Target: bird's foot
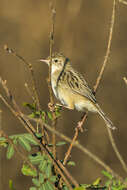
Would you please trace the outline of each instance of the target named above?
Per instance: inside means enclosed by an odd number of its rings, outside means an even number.
[[[52,112],[56,111],[55,110],[55,105],[50,102],[49,101],[48,106],[49,110]]]

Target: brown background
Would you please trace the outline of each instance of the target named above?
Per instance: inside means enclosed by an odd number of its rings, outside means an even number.
[[[7,81],[9,86],[22,110],[26,112],[22,105],[23,102],[31,102],[31,99],[27,93],[23,83],[28,82],[30,86],[30,76],[29,72],[21,61],[11,55],[7,55],[3,49],[3,45],[7,44],[32,63],[35,72],[38,91],[42,109],[47,111],[47,104],[49,100],[48,90],[46,80],[48,73],[47,65],[36,61],[42,57],[44,58],[49,55],[49,33],[51,21],[50,19],[49,0],[0,0],[0,76]],[[112,0],[96,0],[92,1],[86,0],[58,0],[56,6],[57,12],[56,16],[55,35],[55,51],[62,52],[71,59],[74,67],[85,75],[85,77],[91,86],[93,86],[103,62],[107,45],[112,7]],[[113,132],[118,148],[126,161],[127,153],[126,145],[127,141],[126,134],[127,130],[126,128],[127,118],[126,114],[127,108],[127,88],[121,77],[126,76],[127,63],[127,7],[121,4],[117,4],[115,26],[113,36],[111,55],[102,80],[97,93],[97,98],[103,108],[118,128],[118,130]],[[111,167],[121,175],[125,177],[125,174],[122,169],[120,164],[115,155],[110,144],[104,122],[97,115],[89,114],[89,117],[85,125],[89,130],[79,135],[79,141],[85,146],[107,163]],[[16,155],[9,162],[5,158],[5,150],[0,151],[1,167],[0,189],[8,189],[8,180],[12,179],[17,190],[26,189],[30,186],[31,178],[22,176],[20,171],[21,165],[19,165],[20,158]],[[101,175],[102,168],[95,163],[80,151],[74,148],[72,152],[72,159],[76,162],[77,166],[70,170],[75,178],[81,183],[90,183]],[[62,117],[58,124],[58,130],[63,132],[72,138],[74,132],[74,127],[82,114],[75,111],[64,110]],[[19,122],[14,117],[0,100],[0,107],[3,111],[3,116],[2,125],[3,129],[8,135],[25,131]],[[63,150],[59,149],[61,153],[60,159],[67,149]],[[1,86],[0,93],[4,94]]]

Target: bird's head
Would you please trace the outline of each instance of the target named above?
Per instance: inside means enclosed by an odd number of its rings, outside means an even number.
[[[68,63],[69,63],[69,59],[62,54],[60,53],[54,53],[52,57],[52,60],[49,56],[47,59],[41,59],[40,61],[44,62],[48,64],[49,67],[50,63],[51,60],[52,63],[52,70],[51,68],[52,72],[52,73],[58,70],[62,70],[64,66]]]

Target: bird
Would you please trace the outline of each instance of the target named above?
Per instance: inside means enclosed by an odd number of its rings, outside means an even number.
[[[82,74],[81,74],[72,67],[72,64],[69,58],[65,56],[61,53],[54,53],[51,58],[50,56],[46,59],[40,59],[40,61],[47,63],[49,67],[51,60],[51,84],[53,92],[56,98],[61,102],[62,106],[67,108],[71,110],[75,109],[82,112],[88,111],[89,112],[98,113],[103,119],[104,120],[107,127],[112,129],[116,129],[116,128],[112,122],[102,110],[97,101],[94,92],[89,86]]]

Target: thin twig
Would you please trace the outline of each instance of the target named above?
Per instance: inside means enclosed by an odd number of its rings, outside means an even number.
[[[71,143],[69,147],[67,152],[66,153],[64,158],[63,165],[65,166],[70,156],[72,148],[74,143],[77,139],[79,131],[79,130],[76,126],[75,131],[75,133]]]
[[[30,97],[31,97],[34,103],[35,99],[31,92],[31,91],[28,84],[26,82],[24,85]]]
[[[79,186],[78,182],[74,179],[74,176],[73,178],[71,174],[70,176],[70,173],[68,171],[60,161],[58,159],[58,163],[65,173],[66,175],[70,180],[71,181],[73,181],[73,185],[74,183],[75,187],[78,187]]]
[[[127,172],[127,168],[126,164],[123,159],[122,156],[119,151],[117,147],[113,136],[110,128],[107,128],[108,133],[110,141],[112,145],[114,152],[115,150],[116,155],[122,166],[125,172]]]
[[[9,109],[15,116],[17,119],[18,117],[18,119],[23,125],[26,129],[28,132],[29,130],[29,134],[32,130],[35,134],[36,132],[36,131],[29,121],[30,120],[24,119],[24,115],[20,112],[21,113],[16,112],[8,103],[2,95],[0,93],[0,98]]]
[[[73,144],[74,147],[76,147],[88,156],[102,167],[109,172],[115,177],[123,181],[123,178],[121,177],[115,172],[107,165],[99,158],[94,154],[89,151],[88,149],[83,146],[76,140]],[[70,143],[72,142],[72,139],[61,133],[54,129],[50,126],[42,121],[43,120],[27,117],[29,116],[24,115],[24,117],[28,118],[30,120],[37,122],[37,119],[40,123],[42,122],[44,124],[45,128],[51,132],[56,134],[59,137]]]
[[[5,137],[5,138],[8,142],[9,144],[13,145],[13,146],[15,150],[19,156],[19,157],[23,159],[23,161],[25,161],[32,169],[36,171],[36,169],[28,159],[23,153],[21,153],[17,147],[13,142],[8,136],[8,134],[7,136],[3,130],[2,132],[1,132],[3,137]]]
[[[103,65],[102,66],[101,70],[97,79],[96,83],[94,87],[94,88],[95,93],[101,80],[102,76],[104,72],[104,70],[107,64],[111,48],[112,37],[113,35],[113,31],[115,20],[115,12],[116,4],[116,0],[113,0],[113,5],[112,14],[111,23],[109,37],[107,49],[106,54]],[[126,173],[127,171],[127,167],[117,147],[113,136],[111,130],[107,127],[109,138],[109,139],[116,154],[116,155],[120,162],[122,166]],[[125,78],[123,79],[127,82],[125,79]]]
[[[2,78],[0,78],[0,82],[3,87],[5,91],[7,96],[12,103],[13,105],[13,107],[11,107],[2,95],[0,93],[0,97],[1,99],[5,104],[17,118],[23,123],[25,123],[24,127],[25,126],[26,128],[26,125],[29,129],[29,130],[34,132],[35,134],[36,132],[36,131],[29,121],[30,120],[25,120],[23,115],[20,110],[15,100],[12,95],[10,90],[8,89],[6,80],[4,81],[3,82]],[[14,106],[15,109],[13,109]]]
[[[115,19],[115,14],[116,0],[114,0],[113,3],[112,15],[111,19],[111,23],[109,37],[107,48],[106,54],[101,70],[97,78],[94,88],[94,92],[96,92],[102,78],[104,71],[105,68],[108,62],[110,52],[111,48],[112,37],[113,35],[113,31]],[[117,145],[116,147],[115,141],[113,137],[112,133],[110,129],[107,129],[108,131],[109,138],[113,148],[116,154],[116,155],[120,162],[124,170],[127,172],[127,167],[121,155],[118,150]],[[84,116],[82,120],[81,125],[81,127],[86,119],[86,114],[84,114]],[[68,155],[69,157],[69,153],[71,153],[72,146],[72,142],[68,150],[69,151]],[[124,78],[125,82],[127,82],[126,78]],[[75,132],[74,139],[76,134]]]
[[[116,4],[116,0],[113,0],[113,4],[112,13],[111,23],[109,37],[107,49],[106,54],[103,65],[102,66],[101,70],[97,79],[96,83],[94,87],[94,88],[95,93],[101,80],[102,76],[104,72],[104,70],[107,64],[111,48],[112,37],[113,35],[113,31],[115,20],[115,12]],[[107,127],[109,138],[109,139],[116,154],[116,155],[120,162],[122,166],[126,173],[127,171],[127,167],[117,147],[113,136],[111,130]],[[126,78],[124,78],[125,82],[127,82]]]
[[[83,132],[82,127],[83,124],[87,116],[87,114],[85,113],[82,120],[79,122],[78,123],[75,129],[75,133],[72,140],[70,145],[66,153],[64,158],[63,165],[65,166],[69,158],[70,157],[74,142],[76,142],[76,141],[78,137],[79,131]]]
[[[110,27],[109,36],[108,42],[107,49],[103,64],[99,74],[96,81],[94,88],[94,92],[96,92],[101,80],[106,66],[108,62],[109,57],[111,49],[111,45],[113,33],[114,26],[115,20],[115,12],[116,4],[116,0],[113,0],[113,6],[112,10],[111,23]]]
[[[123,3],[123,4],[127,5],[127,1],[123,0],[119,0],[119,3]]]
[[[21,116],[19,113],[18,115],[16,111],[15,113],[15,111],[7,102],[0,93],[0,98],[10,110],[15,116],[15,117],[19,119],[19,120],[25,128],[34,138],[37,142],[41,148],[42,150],[43,147],[41,143],[40,145],[40,140],[38,140],[35,134],[36,131],[31,130],[35,128],[33,127],[31,128],[28,124],[28,119],[24,117],[23,113],[21,118]],[[62,173],[61,169],[60,168],[58,169],[59,168],[55,165],[57,169],[60,173],[60,174],[64,180],[66,179],[65,183],[67,180],[63,174]],[[53,159],[52,157],[52,161],[55,162]],[[50,157],[52,156],[50,155],[49,155]]]
[[[53,107],[54,105],[54,101],[52,89],[51,84],[51,74],[52,62],[52,58],[54,43],[54,31],[55,21],[56,13],[55,6],[54,8],[52,3],[50,3],[51,15],[51,24],[50,39],[50,59],[49,70],[48,85],[50,98],[50,102]],[[55,134],[52,134],[52,138],[53,150],[53,154],[56,159],[56,139]],[[56,128],[57,118],[56,120],[55,112],[52,110],[51,110],[53,118],[52,125],[54,129]]]
[[[102,78],[104,71],[105,67],[106,67],[110,52],[111,46],[111,44],[113,32],[115,17],[115,0],[113,2],[112,16],[111,21],[111,23],[109,37],[107,48],[106,55],[101,69],[96,81],[94,88],[94,92],[96,92]],[[66,159],[65,164],[67,161],[67,159],[71,153],[71,152],[73,145],[73,140],[72,143],[70,145],[70,147],[69,147],[65,157],[65,161]],[[87,117],[87,113],[85,113],[82,120],[80,122],[80,128],[82,128],[82,126],[85,121]],[[77,137],[77,132],[76,130],[73,138],[75,140],[76,140],[78,136]]]
[[[9,53],[15,56],[25,63],[25,65],[27,65],[31,74],[32,83],[32,87],[33,91],[35,97],[34,100],[37,105],[38,109],[41,110],[40,104],[39,100],[36,86],[36,82],[34,74],[34,70],[33,69],[32,64],[27,61],[26,60],[25,58],[18,54],[14,50],[10,48],[6,45],[4,45],[4,49]]]
[[[25,128],[33,137],[39,145],[42,151],[44,147],[44,149],[48,155],[48,156],[52,161],[54,164],[56,169],[62,177],[64,181],[71,190],[72,190],[72,188],[68,180],[65,175],[66,171],[65,173],[62,168],[59,166],[58,162],[52,155],[45,144],[44,145],[43,141],[39,142],[41,141],[37,138],[35,129],[34,128],[29,121],[24,115],[19,108],[18,109],[18,111],[15,111],[13,107],[10,105],[8,103],[2,95],[0,93],[0,98],[10,110],[15,116],[17,118],[18,118],[21,123],[22,123]],[[6,83],[1,79],[0,81],[2,85],[4,88],[5,92],[9,92],[9,98],[10,96],[10,91],[6,85]],[[14,103],[14,105],[13,106],[17,108],[18,107],[15,101],[11,93],[12,104]],[[78,183],[75,184],[75,180],[71,182],[73,183],[71,184],[74,184],[77,188],[77,185]],[[42,123],[42,122],[40,123],[41,125]],[[37,121],[39,122],[39,120]]]

